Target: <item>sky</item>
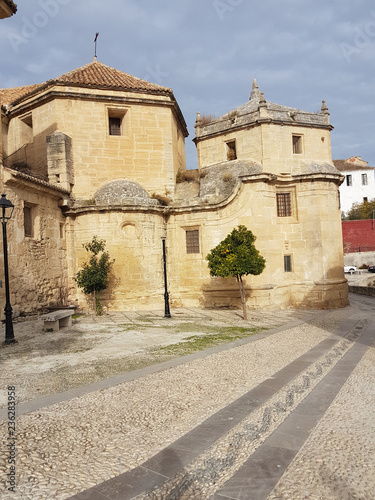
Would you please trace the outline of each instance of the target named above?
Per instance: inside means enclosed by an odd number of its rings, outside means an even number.
[[[148,81],[172,88],[186,121],[190,135],[186,140],[187,168],[197,168],[196,151],[193,143],[196,112],[219,116],[248,101],[254,77],[268,101],[313,112],[320,111],[322,99],[326,100],[334,130],[331,134],[333,160],[359,156],[375,167],[375,3],[370,0],[210,0],[16,0],[18,10],[16,15],[0,22],[0,86],[4,88],[40,83],[87,64],[93,60],[95,32],[99,32],[97,44],[97,55],[100,62]]]

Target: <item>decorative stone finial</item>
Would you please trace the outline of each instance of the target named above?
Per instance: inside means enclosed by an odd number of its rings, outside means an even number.
[[[254,78],[252,86],[252,90],[250,96],[250,100],[256,99],[259,98],[260,94],[258,85],[256,79]]]
[[[266,101],[264,96],[264,92],[260,92],[259,107],[263,107],[266,108],[267,106]]]
[[[196,122],[195,123],[195,127],[199,127],[202,123],[202,121],[201,117],[200,112],[197,112]]]
[[[326,101],[324,100],[322,100],[321,112],[324,113],[328,114],[328,108],[326,104]]]

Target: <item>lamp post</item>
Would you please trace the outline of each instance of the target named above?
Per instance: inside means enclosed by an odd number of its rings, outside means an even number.
[[[164,318],[171,318],[170,310],[169,305],[169,296],[167,284],[167,278],[166,257],[166,248],[165,244],[166,238],[165,236],[160,239],[162,239],[163,253],[163,258],[164,278],[164,286],[165,290],[164,294],[165,310]]]
[[[6,302],[4,310],[5,314],[5,340],[2,344],[9,345],[17,342],[14,336],[12,317],[12,308],[10,302],[9,284],[8,263],[7,240],[7,236],[6,227],[8,220],[12,217],[14,206],[7,198],[5,194],[2,194],[0,201],[0,219],[2,224],[3,236],[4,269],[5,284],[6,298]]]

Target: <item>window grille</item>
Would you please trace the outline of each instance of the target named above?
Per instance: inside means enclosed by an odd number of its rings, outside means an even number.
[[[287,217],[292,215],[291,206],[291,194],[289,193],[278,193],[276,194],[277,200],[277,213],[278,217]]]
[[[199,253],[200,251],[199,238],[199,230],[186,230],[186,251],[188,254],[195,253]]]

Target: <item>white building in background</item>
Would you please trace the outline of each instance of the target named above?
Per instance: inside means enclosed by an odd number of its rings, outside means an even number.
[[[352,157],[346,160],[333,160],[334,166],[346,177],[339,189],[340,193],[341,211],[346,214],[352,207],[353,203],[361,203],[365,201],[370,201],[375,198],[375,167],[368,166],[368,162],[362,160],[360,156]]]

